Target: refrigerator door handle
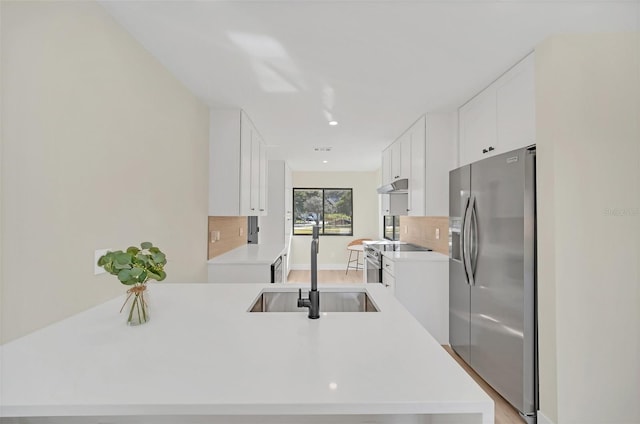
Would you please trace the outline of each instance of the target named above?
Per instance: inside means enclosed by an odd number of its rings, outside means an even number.
[[[470,242],[471,246],[470,247],[470,256],[471,274],[475,284],[475,276],[477,264],[478,254],[479,239],[478,238],[478,224],[476,202],[476,198],[474,195],[471,200],[470,213],[470,224],[471,232],[472,236]]]
[[[463,266],[467,281],[470,286],[474,285],[474,281],[473,270],[471,265],[470,240],[471,218],[470,216],[472,204],[474,197],[468,198],[462,225],[462,242],[463,246],[462,251]]]

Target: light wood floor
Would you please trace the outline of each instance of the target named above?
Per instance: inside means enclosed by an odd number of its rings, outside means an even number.
[[[463,368],[493,400],[495,404],[495,424],[523,424],[525,422],[520,416],[516,409],[512,407],[509,403],[492,388],[452,350],[450,346],[442,346]]]
[[[337,283],[351,284],[356,283],[363,283],[363,271],[361,270],[356,271],[352,270],[345,274],[345,270],[318,270],[318,284]],[[287,281],[289,283],[310,283],[310,270],[290,270]]]

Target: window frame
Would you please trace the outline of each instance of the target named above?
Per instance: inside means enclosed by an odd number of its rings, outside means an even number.
[[[318,187],[292,187],[292,207],[293,211],[292,228],[292,236],[312,236],[309,234],[304,234],[296,233],[295,222],[296,224],[295,201],[296,190],[321,191],[322,193],[322,224],[319,236],[339,236],[353,237],[354,231],[354,209],[353,188],[340,188],[324,187],[326,188]],[[351,195],[350,207],[351,211],[350,233],[332,233],[326,234],[325,231],[325,196],[325,191],[332,191],[330,190],[340,191],[338,190],[346,191],[350,191]]]

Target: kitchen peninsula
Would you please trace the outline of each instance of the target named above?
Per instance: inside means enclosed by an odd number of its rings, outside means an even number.
[[[284,290],[267,284],[152,284],[149,289],[151,321],[141,327],[127,328],[123,317],[118,314],[123,298],[114,299],[2,346],[1,395],[0,415],[3,423],[140,423],[392,423],[494,423],[494,406],[492,401],[403,307],[379,284],[367,284],[366,291],[380,312],[324,312],[318,320],[308,320],[304,309],[299,312],[252,313],[247,311],[264,290]],[[358,291],[363,286],[324,286],[321,291]]]

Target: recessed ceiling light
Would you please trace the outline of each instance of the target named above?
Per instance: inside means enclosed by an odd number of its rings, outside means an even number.
[[[326,164],[327,163],[329,162],[326,160],[321,161]]]
[[[329,125],[334,126],[338,125],[338,122],[334,120],[330,121],[329,120]]]

